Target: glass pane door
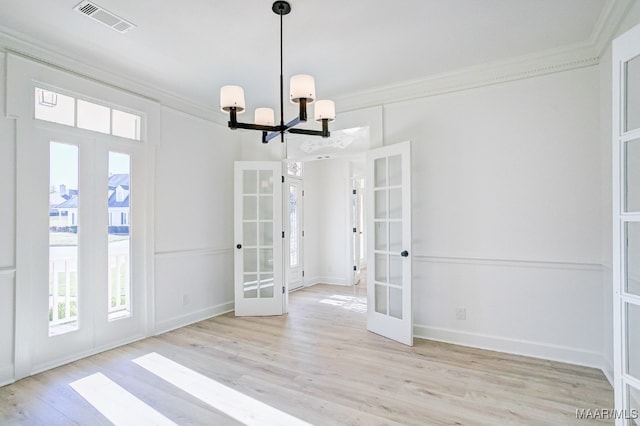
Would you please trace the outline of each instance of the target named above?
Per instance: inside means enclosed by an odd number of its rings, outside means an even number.
[[[235,177],[236,200],[235,204],[236,214],[235,234],[236,238],[235,275],[235,303],[236,315],[277,315],[283,313],[282,250],[282,219],[281,200],[282,188],[280,163],[237,162]]]
[[[615,409],[623,415],[616,419],[616,425],[636,425],[640,398],[640,25],[615,40],[613,44],[613,90],[614,96],[613,111],[615,135],[613,139],[613,183],[614,221],[613,236],[614,319]]]
[[[411,297],[411,252],[410,175],[410,142],[405,142],[369,152],[367,182],[372,182],[368,198],[369,202],[368,215],[370,219],[368,228],[373,230],[368,246],[368,323],[369,330],[409,345],[413,344]]]

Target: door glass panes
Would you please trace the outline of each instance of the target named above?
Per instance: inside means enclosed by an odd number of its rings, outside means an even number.
[[[627,243],[625,261],[625,291],[631,294],[640,296],[640,222],[627,222],[626,227],[626,239]]]
[[[75,126],[75,98],[61,94],[35,87],[35,100],[34,117],[38,119],[65,125],[70,126]]]
[[[78,165],[79,155],[77,146],[50,142],[49,221],[49,336],[58,335],[78,329],[79,278],[78,271],[78,228],[79,217]]]
[[[629,131],[640,128],[640,56],[634,58],[626,63],[626,86],[625,107],[625,111],[624,115],[625,119],[625,131]]]
[[[374,245],[375,250],[387,251],[387,223],[382,221],[378,222],[375,222],[375,226]]]
[[[387,314],[387,287],[385,286],[375,284],[375,312],[385,315]]]
[[[402,160],[400,155],[396,155],[388,158],[389,180],[389,186],[396,186],[402,184]]]
[[[380,293],[384,298],[385,314],[402,320],[402,305],[403,259],[400,255],[402,247],[402,158],[399,154],[385,158],[379,158],[374,161],[374,234],[375,266],[376,296]],[[380,309],[375,311],[383,313]]]
[[[256,246],[258,245],[258,241],[257,222],[243,222],[243,238],[245,247]]]
[[[272,298],[275,294],[273,286],[274,282],[273,276],[274,266],[273,193],[274,185],[272,172],[268,170],[244,170],[242,175],[243,201],[243,222],[242,226],[243,232],[242,240],[243,254],[243,271],[244,275],[243,290],[244,298]]]
[[[244,298],[250,299],[253,298],[257,298],[257,290],[258,286],[257,281],[257,274],[246,274],[245,272],[244,277],[243,288]]]
[[[131,247],[130,173],[130,155],[109,151],[108,166],[108,186],[107,190],[108,208],[108,317],[111,320],[131,316],[131,263],[130,259]]]
[[[289,262],[289,266],[292,267],[298,266],[299,262],[299,238],[300,214],[298,206],[298,185],[292,184],[289,187]]]
[[[403,290],[391,287],[389,289],[389,315],[402,320],[402,291]]]
[[[630,417],[634,418],[636,425],[640,424],[640,418],[638,418],[640,411],[640,389],[637,389],[631,386],[627,387],[628,392],[627,392],[629,400],[628,401],[628,405],[631,416]],[[630,425],[634,425],[631,422]]]
[[[140,116],[113,109],[112,112],[112,135],[136,140],[140,140],[140,130],[141,120]]]
[[[625,202],[625,212],[640,212],[640,167],[636,166],[640,163],[640,139],[636,139],[625,143],[624,152],[624,180]]]
[[[110,108],[90,102],[79,100],[77,102],[77,127],[80,128],[108,134],[110,133],[110,128],[111,112]]]
[[[640,381],[640,329],[637,324],[640,324],[640,305],[625,303],[626,307],[627,336],[626,343],[627,373]]]
[[[396,219],[402,219],[402,189],[400,188],[389,189],[389,218]]]
[[[386,174],[386,158],[375,159],[374,166],[374,188],[384,187],[387,185]]]

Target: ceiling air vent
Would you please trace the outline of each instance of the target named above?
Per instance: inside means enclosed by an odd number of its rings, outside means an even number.
[[[129,30],[136,27],[135,25],[91,2],[87,1],[83,1],[73,8],[83,14],[117,31],[121,33],[125,33]]]

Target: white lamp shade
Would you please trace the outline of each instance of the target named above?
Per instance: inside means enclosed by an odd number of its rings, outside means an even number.
[[[245,108],[245,104],[244,91],[242,87],[232,85],[223,86],[220,90],[220,106],[223,112],[229,112],[232,107],[236,107],[236,112],[239,113],[243,112]]]
[[[314,110],[314,117],[315,121],[321,121],[322,119],[326,119],[329,121],[334,121],[336,116],[335,109],[335,103],[330,100],[320,100],[315,103]]]
[[[290,99],[292,103],[299,103],[300,99],[304,98],[307,99],[307,103],[312,103],[316,97],[315,86],[315,82],[313,77],[309,75],[299,74],[291,77],[290,82]]]
[[[255,110],[254,121],[256,125],[274,126],[275,120],[274,110],[270,108],[258,108]]]

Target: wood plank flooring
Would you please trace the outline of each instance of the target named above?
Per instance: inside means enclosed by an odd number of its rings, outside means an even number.
[[[132,359],[155,352],[235,390],[307,422],[317,425],[569,425],[612,424],[609,420],[576,419],[576,409],[613,408],[613,391],[601,372],[594,369],[417,339],[414,347],[409,348],[366,331],[366,297],[363,286],[347,287],[319,285],[290,294],[290,314],[281,317],[235,318],[231,313],[109,351],[36,375],[0,389],[0,425],[97,425],[111,423],[72,389],[68,384],[99,371],[148,405],[179,425],[236,425],[237,421],[135,364]]]

